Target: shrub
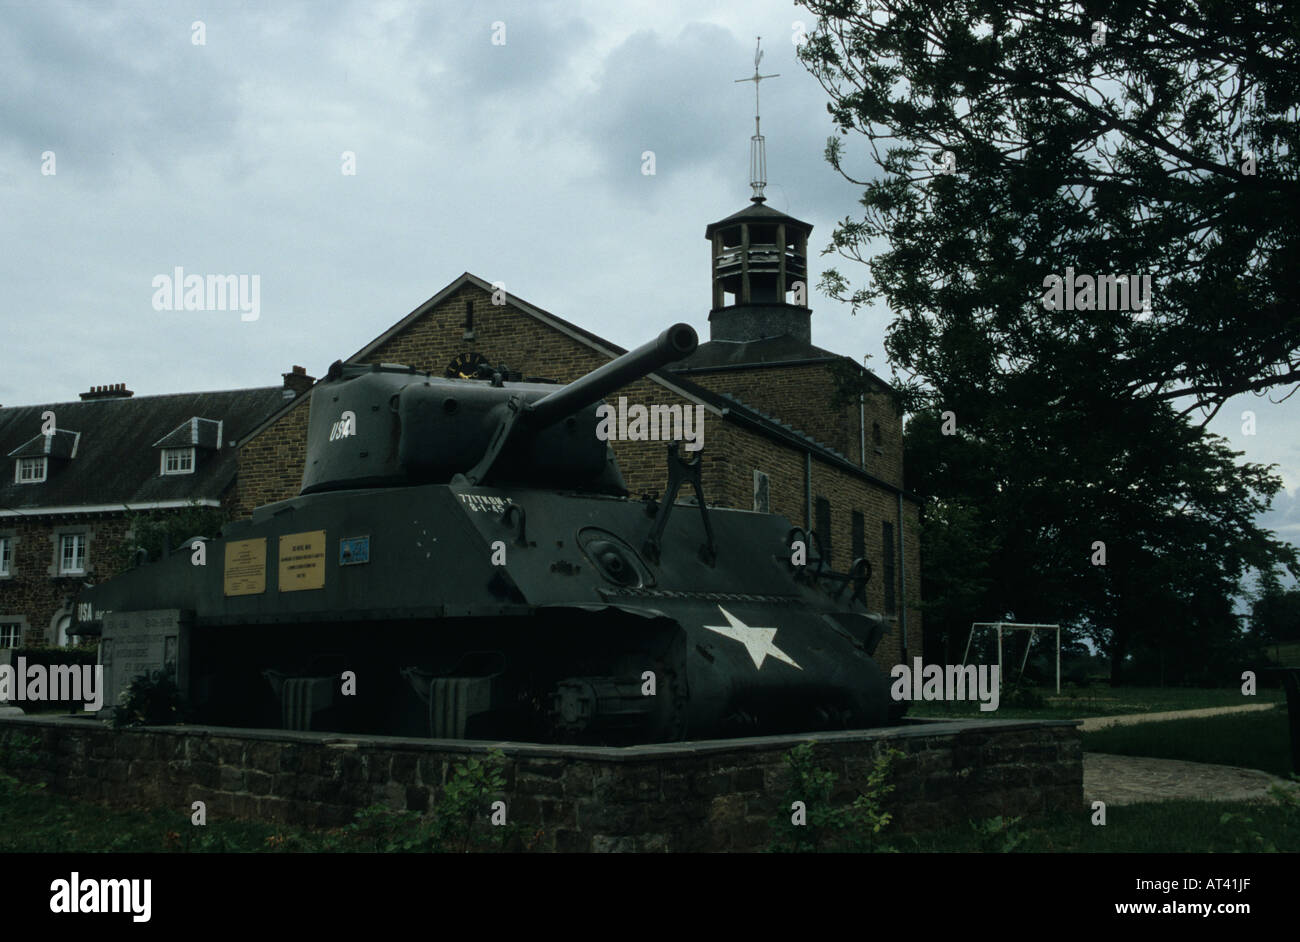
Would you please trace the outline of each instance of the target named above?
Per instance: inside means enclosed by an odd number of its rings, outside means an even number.
[[[115,728],[149,725],[167,725],[185,722],[192,711],[174,681],[160,670],[149,674],[136,677],[123,693],[110,718],[110,724]]]
[[[434,812],[427,815],[375,805],[356,811],[353,822],[342,829],[342,833],[328,839],[328,849],[356,848],[372,852],[466,852],[470,850],[513,849],[530,849],[542,833],[538,831],[525,841],[522,827],[514,822],[496,826],[490,822],[493,803],[504,798],[505,780],[504,774],[505,754],[493,749],[484,759],[472,758],[452,770]]]
[[[777,852],[792,852],[830,850],[867,851],[893,851],[888,845],[877,845],[877,837],[892,821],[892,814],[883,810],[882,801],[895,787],[887,783],[894,761],[905,753],[895,748],[882,748],[875,757],[863,791],[850,803],[834,807],[831,798],[838,778],[835,773],[817,766],[813,756],[814,741],[794,747],[786,758],[792,774],[792,784],[772,826],[776,835],[768,849]],[[794,802],[801,802],[804,824],[795,823]]]

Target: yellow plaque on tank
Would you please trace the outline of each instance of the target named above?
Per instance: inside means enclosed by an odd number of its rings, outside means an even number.
[[[283,592],[324,588],[325,581],[325,563],[326,531],[318,530],[294,534],[282,535],[279,539],[279,590]]]
[[[229,596],[238,596],[264,593],[266,586],[266,537],[247,540],[226,542],[224,553],[224,595]]]

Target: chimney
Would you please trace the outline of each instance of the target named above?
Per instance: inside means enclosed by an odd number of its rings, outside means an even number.
[[[290,373],[282,374],[285,393],[284,399],[295,398],[308,390],[315,382],[315,378],[306,374],[305,367],[294,365]]]
[[[126,389],[126,383],[118,383],[113,385],[93,386],[86,392],[79,394],[81,400],[85,401],[101,399],[123,399],[130,398],[134,395],[133,391]]]

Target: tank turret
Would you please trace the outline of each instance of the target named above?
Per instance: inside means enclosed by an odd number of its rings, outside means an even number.
[[[673,325],[652,340],[559,389],[550,384],[505,381],[499,372],[489,380],[448,379],[389,364],[332,367],[327,381],[313,389],[302,494],[350,488],[448,483],[459,474],[472,484],[491,482],[571,487],[612,494],[626,493],[607,444],[598,439],[596,406],[604,396],[696,350],[698,336],[690,324]]]

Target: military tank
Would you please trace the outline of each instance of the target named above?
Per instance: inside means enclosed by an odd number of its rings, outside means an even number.
[[[887,625],[867,611],[864,588],[872,573],[865,558],[839,574],[820,556],[817,537],[778,515],[708,506],[701,484],[699,453],[688,460],[669,444],[667,493],[631,499],[611,446],[597,434],[602,397],[694,351],[699,339],[689,325],[679,324],[567,386],[521,381],[505,369],[484,369],[479,379],[447,379],[398,365],[334,365],[312,392],[301,496],[263,506],[210,539],[186,541],[180,551],[81,592],[77,633],[162,623],[183,636],[177,674],[200,723],[459,738],[621,744],[878,726],[893,720],[887,680],[871,657]]]

